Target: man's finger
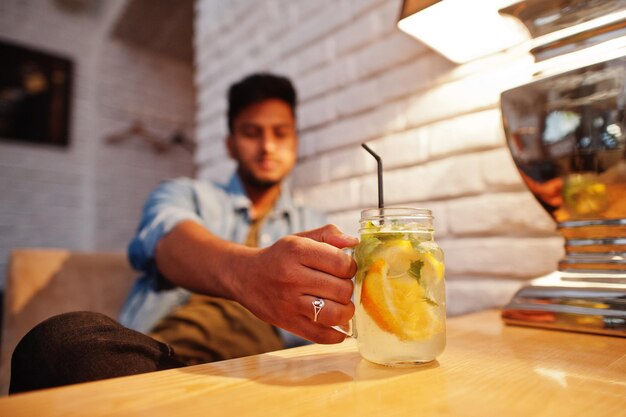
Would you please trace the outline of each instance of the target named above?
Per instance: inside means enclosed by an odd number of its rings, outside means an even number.
[[[300,315],[293,318],[292,327],[285,329],[315,343],[326,344],[333,344],[342,342],[347,336],[327,326],[320,323],[313,322],[310,318],[303,315]]]
[[[340,278],[352,278],[356,272],[356,264],[352,257],[345,253],[341,250],[329,245],[314,241],[304,239],[299,248],[299,259],[302,265]]]
[[[304,293],[313,295],[313,296],[331,300],[344,305],[349,303],[352,297],[353,291],[353,282],[349,279],[337,279],[336,277],[320,271],[309,269],[303,277],[305,279],[301,289]]]
[[[300,307],[303,314],[311,320],[326,326],[334,326],[347,323],[353,317],[355,309],[354,304],[350,302],[346,304],[337,303],[329,299],[326,299],[315,296],[303,295],[300,299],[301,306]],[[318,303],[318,307],[314,307],[313,303],[314,301],[321,302],[321,307]]]
[[[325,243],[341,249],[355,246],[359,243],[357,238],[343,233],[337,226],[330,224],[319,228],[299,233],[296,236],[306,237],[316,241]]]

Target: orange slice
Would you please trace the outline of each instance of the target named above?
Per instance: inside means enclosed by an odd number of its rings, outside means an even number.
[[[388,271],[388,267],[386,263],[382,258],[372,263],[364,280],[361,292],[361,302],[365,310],[379,327],[385,331],[395,334],[397,327],[393,315],[390,314],[386,298],[384,294],[384,282],[387,278]]]
[[[371,265],[362,285],[361,296],[361,302],[364,309],[372,319],[382,330],[396,335],[399,339],[408,341],[425,339],[443,330],[443,323],[437,316],[438,307],[430,304],[426,301],[426,293],[416,278],[406,274],[396,277],[390,277],[388,263],[383,259],[376,259]]]

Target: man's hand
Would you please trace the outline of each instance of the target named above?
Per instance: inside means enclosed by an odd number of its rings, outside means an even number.
[[[356,271],[356,263],[340,249],[353,246],[359,242],[356,238],[345,235],[333,224],[309,231],[284,237],[268,248],[261,249],[248,247],[221,239],[213,235],[203,226],[192,221],[185,221],[178,225],[157,244],[156,259],[160,271],[172,283],[196,292],[236,300],[264,321],[318,343],[338,343],[346,337],[328,326],[346,324],[354,313],[354,306],[351,301],[353,286],[351,279]],[[311,302],[317,298],[324,298],[325,304],[314,323],[314,308]]]
[[[354,313],[354,306],[351,301],[353,286],[351,279],[356,271],[356,265],[353,259],[340,249],[354,246],[359,242],[356,238],[345,235],[335,225],[329,225],[316,229],[282,238],[270,247],[262,249],[243,260],[243,268],[238,268],[237,284],[233,283],[234,298],[263,320],[317,343],[338,343],[345,339],[344,335],[330,328],[330,326],[348,323]],[[311,302],[317,298],[323,298],[325,304],[314,323],[314,308]]]

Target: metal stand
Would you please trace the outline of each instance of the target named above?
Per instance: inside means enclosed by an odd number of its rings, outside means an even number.
[[[619,336],[626,337],[626,274],[570,273],[557,271],[545,276],[534,280],[527,286],[520,289],[502,311],[502,318],[507,324]]]

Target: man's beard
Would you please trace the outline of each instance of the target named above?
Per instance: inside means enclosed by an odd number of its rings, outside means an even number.
[[[257,177],[250,172],[239,168],[238,173],[243,183],[248,185],[256,189],[261,190],[266,190],[271,188],[281,183],[284,178],[281,178],[277,180],[273,180],[263,179]]]

